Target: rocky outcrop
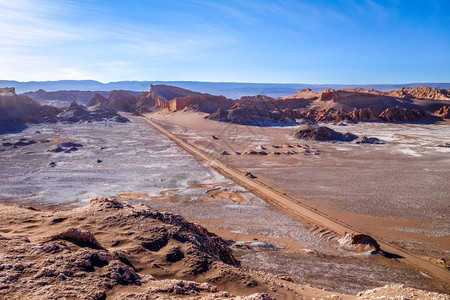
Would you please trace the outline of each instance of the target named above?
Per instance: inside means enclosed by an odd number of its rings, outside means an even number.
[[[43,212],[21,208],[12,216],[18,223],[37,220],[44,223],[49,234],[41,238],[39,242],[32,242],[27,237],[14,235],[0,236],[0,298],[47,299],[77,298],[81,295],[87,299],[104,299],[111,294],[118,299],[154,298],[169,299],[179,296],[205,296],[234,298],[227,290],[244,292],[249,298],[243,297],[238,299],[273,299],[266,293],[275,291],[274,286],[285,295],[293,293],[285,285],[278,282],[271,283],[262,277],[239,268],[240,263],[234,256],[230,247],[232,243],[221,238],[198,225],[189,222],[181,216],[153,210],[144,205],[131,206],[112,198],[99,197],[91,200],[89,206],[70,211],[56,212]],[[165,278],[159,281],[154,277]],[[3,214],[0,220],[6,219]]]
[[[447,294],[441,294],[434,292],[422,290],[405,286],[401,284],[390,284],[383,287],[381,287],[364,291],[357,294],[357,299],[365,300],[388,299],[406,299],[417,300],[422,299],[445,300],[449,300],[450,296]]]
[[[283,97],[284,100],[293,99],[315,99],[319,98],[320,94],[308,88],[306,88],[301,90],[296,94]]]
[[[42,243],[31,243],[26,237],[0,237],[1,253],[8,256],[0,262],[0,286],[1,284],[0,296],[16,298],[39,299],[77,298],[81,295],[90,299],[104,299],[108,290],[119,285],[141,285],[140,277],[135,270],[124,262],[120,253],[112,253],[106,250],[100,250],[84,247],[74,249],[67,243],[63,241],[50,241]],[[19,251],[22,255],[16,255]]]
[[[3,88],[0,88],[0,96],[12,96],[16,95],[15,90],[15,88],[13,87],[7,87]]]
[[[444,105],[438,110],[434,112],[435,115],[444,119],[450,119],[450,106]]]
[[[137,103],[137,98],[134,96],[125,91],[121,90],[114,90],[116,91],[112,91],[108,97],[108,102],[109,106],[108,107],[119,111],[130,112],[132,112]]]
[[[270,126],[277,125],[296,124],[295,120],[292,116],[292,114],[287,114],[280,110],[275,99],[262,95],[252,96],[243,97],[228,110],[219,109],[207,117],[207,119],[237,124],[259,126]]]
[[[91,232],[87,231],[83,231],[78,228],[77,228],[72,227],[65,230],[61,233],[53,236],[52,235],[51,240],[66,240],[75,244],[81,247],[88,247],[96,249],[100,249],[102,248],[99,243]]]
[[[149,96],[151,100],[155,102],[157,107],[167,108],[172,111],[177,111],[185,109],[190,109],[208,113],[212,113],[220,109],[228,109],[233,105],[233,101],[222,96],[216,96],[192,91],[174,86],[164,85],[151,85]]]
[[[133,112],[139,114],[151,112],[156,105],[156,100],[152,98],[149,92],[144,92],[146,93],[143,93],[137,97],[137,103],[135,107],[133,108]]]
[[[426,112],[434,113],[438,104],[434,100],[446,100],[449,94],[449,90],[428,88],[405,88],[398,91],[383,92],[358,88],[340,90],[328,89],[315,93],[318,97],[308,100],[301,95],[312,94],[309,90],[299,91],[298,96],[289,96],[284,99],[289,100],[299,100],[296,102],[292,102],[290,106],[283,109],[283,113],[289,116],[297,119],[302,118],[322,122],[333,122],[333,123],[345,121],[360,122],[376,122],[380,121],[389,122],[397,122],[404,121],[413,122],[426,118]],[[283,107],[280,101],[277,100],[277,106]],[[433,121],[430,117],[429,121]]]
[[[358,137],[354,142],[357,144],[384,144],[386,143],[377,138],[373,137],[361,136],[363,137]]]
[[[382,112],[379,116],[382,120],[390,122],[402,122],[417,121],[422,119],[426,116],[425,112],[417,109],[410,110],[403,108],[399,106],[395,106],[397,107],[392,107],[388,108]]]
[[[358,122],[359,121],[367,122],[368,121],[379,121],[380,119],[378,115],[373,111],[369,108],[355,108],[347,115],[350,120]]]
[[[2,88],[0,91],[0,122],[13,123],[29,123],[52,122],[57,122],[56,115],[61,112],[61,109],[46,105],[42,106],[32,99],[26,96],[15,94],[15,88]]]
[[[218,110],[211,114],[206,117],[207,119],[216,121],[225,122],[229,122],[228,113],[228,111],[224,110],[223,111],[220,107]]]
[[[95,96],[87,103],[86,107],[99,107],[117,110],[118,111],[128,112],[132,112],[138,101],[138,99],[134,96],[125,91],[121,90],[113,90],[109,95],[107,99],[99,94],[95,94]]]
[[[355,140],[357,136],[348,132],[344,134],[344,133],[337,132],[329,128],[324,126],[310,125],[302,125],[295,130],[291,135],[296,138],[301,139],[307,140],[324,141],[343,141],[347,142]]]
[[[348,119],[348,117],[346,113],[341,109],[342,110],[337,110],[333,108],[329,108],[329,109],[321,111],[314,117],[314,120],[318,122],[329,122],[344,121]],[[307,113],[307,117],[311,117],[312,113],[311,111]]]
[[[7,121],[30,121],[34,120],[34,116],[39,114],[41,109],[41,105],[27,96],[17,95],[14,88],[2,88],[0,91],[0,120]]]
[[[41,211],[32,207],[20,207],[0,204],[0,226],[2,230],[0,237],[0,299],[194,299],[224,299],[257,300],[319,298],[337,299],[337,294],[300,285],[288,276],[278,276],[265,272],[239,268],[230,247],[240,251],[276,251],[279,247],[266,241],[255,239],[237,243],[223,239],[200,226],[189,222],[179,215],[155,211],[146,205],[130,205],[112,198],[97,197],[91,200],[89,206],[70,210],[56,211],[49,209]],[[343,240],[343,247],[356,251],[369,251],[378,249],[376,241],[365,235],[347,235]],[[448,299],[439,294],[410,289],[408,295],[420,295],[424,299]],[[368,297],[375,295],[388,295],[369,291],[361,293]],[[401,293],[388,293],[394,296],[402,294],[406,288],[402,288]]]
[[[86,107],[73,102],[70,107],[57,115],[56,120],[62,122],[76,123],[81,122],[109,121],[114,122],[124,123],[130,121],[124,117],[119,114],[113,109],[102,106]]]
[[[42,105],[50,105],[60,107],[67,107],[71,103],[75,101],[78,103],[85,105],[97,94],[107,98],[110,93],[109,91],[92,91],[70,90],[64,90],[48,92],[44,90],[40,89],[36,91],[23,93],[22,95],[27,96],[31,98],[36,101]]]
[[[394,90],[387,93],[388,96],[400,98],[419,99],[443,100],[450,100],[450,90],[446,89],[432,88],[424,86],[425,87],[420,87],[410,88],[406,87],[398,90]]]
[[[87,102],[86,107],[97,106],[107,106],[108,100],[106,97],[97,93]],[[73,103],[77,103],[76,102],[72,102],[71,106]]]
[[[343,89],[341,90],[327,89],[320,92],[318,100],[321,101],[342,102],[355,101],[364,101],[364,99],[368,99],[377,97],[381,95],[381,93],[377,91],[373,90],[368,90],[357,88],[353,89]]]
[[[358,234],[346,233],[343,237],[339,239],[340,246],[348,250],[359,252],[367,252],[373,254],[380,253],[381,249],[377,241],[370,236],[365,234]]]

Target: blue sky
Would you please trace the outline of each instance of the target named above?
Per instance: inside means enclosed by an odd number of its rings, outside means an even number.
[[[245,1],[169,0],[130,0],[126,1],[102,0],[93,1],[81,0],[50,1],[44,0],[0,0],[0,79],[27,80],[93,79],[105,82],[127,80],[177,80],[286,83],[397,83],[420,82],[450,82],[450,0],[396,0],[384,1],[366,0],[306,1],[282,0],[278,1],[252,0]]]

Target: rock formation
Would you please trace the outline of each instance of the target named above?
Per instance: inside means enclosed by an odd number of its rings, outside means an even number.
[[[81,104],[85,105],[90,100],[97,94],[107,98],[110,93],[109,91],[92,91],[70,90],[69,91],[63,90],[50,92],[40,89],[33,92],[28,92],[21,94],[31,98],[36,101],[42,105],[44,104],[56,106],[61,107],[67,106],[74,101]]]
[[[403,108],[399,106],[394,106],[396,107],[391,107],[384,110],[379,116],[382,120],[390,122],[396,122],[413,121],[417,121],[425,117],[425,112],[422,111],[417,109],[410,110]]]
[[[27,96],[17,95],[14,88],[2,88],[0,91],[0,120],[17,121],[32,120],[34,115],[38,115],[41,109],[41,105]]]
[[[167,108],[172,111],[177,111],[185,109],[190,109],[197,110],[202,112],[211,113],[219,109],[227,109],[233,105],[233,101],[222,96],[216,96],[192,91],[174,86],[164,85],[151,85],[150,92],[148,96],[151,100],[155,102],[157,107]]]
[[[379,121],[380,119],[378,115],[373,111],[369,108],[355,108],[348,114],[348,118],[353,121],[364,121],[362,122],[371,121]]]
[[[385,92],[381,92],[374,90],[367,90],[359,88],[337,90],[329,89],[314,93],[312,91],[302,90],[296,95],[289,96],[282,99],[293,101],[289,107],[283,110],[283,113],[297,119],[307,119],[322,122],[332,122],[334,123],[343,121],[362,122],[372,121],[401,122],[407,121],[411,122],[418,121],[427,117],[427,112],[431,113],[435,112],[437,103],[434,100],[446,100],[450,92],[444,89],[434,89],[433,88],[405,88],[397,91]],[[277,100],[278,107],[283,107],[283,104]],[[307,99],[304,95],[310,95],[311,97]],[[397,107],[402,109],[395,109]]]
[[[116,90],[111,92],[107,99],[99,94],[95,94],[93,98],[85,105],[88,107],[100,107],[117,110],[118,111],[128,112],[132,112],[138,101],[137,97],[135,97],[127,92],[122,90]]]
[[[294,118],[290,115],[283,113],[278,106],[276,99],[262,95],[250,96],[243,97],[227,110],[220,108],[206,118],[213,120],[237,124],[247,125],[262,126],[284,125],[289,124],[295,124]]]
[[[434,112],[435,115],[444,119],[450,119],[450,105],[444,105],[438,110]]]
[[[48,209],[41,211],[33,207],[20,207],[0,204],[0,225],[2,229],[0,236],[0,299],[199,299],[271,300],[276,299],[325,299],[356,298],[300,285],[288,276],[278,276],[265,272],[239,268],[239,262],[234,256],[232,250],[275,251],[278,247],[262,240],[255,239],[245,242],[236,242],[225,240],[196,224],[188,222],[181,216],[153,210],[146,205],[130,205],[112,198],[98,197],[91,200],[89,206],[60,211]],[[359,293],[366,299],[388,295],[393,297],[405,295],[412,299],[450,299],[446,295],[398,286],[387,286]],[[369,236],[360,234],[347,234],[341,240],[341,246],[353,252],[380,252],[378,243]],[[246,173],[248,177],[255,178],[251,173]]]
[[[341,109],[337,110],[333,108],[328,108],[328,109],[318,112],[315,117],[314,120],[318,122],[330,122],[343,121],[348,119],[348,115]],[[310,110],[307,114],[309,118],[312,113],[312,112]]]
[[[358,137],[354,142],[357,144],[384,144],[386,143],[377,138],[372,137],[362,136],[363,137]]]
[[[407,88],[407,87],[398,90],[394,90],[387,93],[388,96],[400,98],[421,99],[444,100],[450,100],[450,90],[444,89],[432,88],[424,86],[424,87]]]
[[[347,142],[355,140],[357,136],[348,132],[344,134],[333,130],[330,128],[324,126],[308,125],[302,125],[297,128],[291,135],[296,138],[301,139],[307,140],[326,141],[343,141]]]
[[[135,113],[139,114],[151,112],[152,110],[156,105],[156,100],[155,100],[151,97],[150,93],[144,92],[146,93],[143,93],[137,97],[137,103],[133,110]]]
[[[86,107],[97,106],[107,106],[108,102],[108,98],[104,96],[97,93],[87,102]],[[75,101],[71,103],[77,103]]]
[[[372,254],[380,253],[380,246],[377,241],[368,235],[362,234],[356,234],[346,233],[343,237],[339,239],[339,244],[346,249],[358,252],[368,252]]]
[[[320,97],[320,93],[317,93],[312,90],[308,88],[306,88],[301,90],[296,94],[283,97],[284,100],[293,99],[316,99]]]
[[[98,105],[88,108],[73,101],[69,108],[57,115],[57,121],[75,123],[79,122],[108,121],[124,123],[130,121],[124,117],[119,114],[113,109],[102,106],[102,105],[98,106]]]
[[[2,207],[0,222],[11,218],[20,223],[40,221],[47,228],[43,235],[37,242],[31,233],[35,228],[29,228],[25,233],[31,234],[29,239],[23,235],[8,234],[0,236],[0,298],[46,299],[79,298],[81,294],[85,299],[105,299],[110,296],[117,299],[174,299],[181,296],[189,296],[217,298],[234,298],[230,292],[246,295],[238,299],[273,299],[268,293],[285,298],[295,298],[296,292],[281,280],[269,274],[261,274],[241,269],[239,262],[234,256],[228,242],[198,225],[186,221],[182,216],[155,211],[144,205],[131,206],[110,198],[93,198],[88,207],[78,208],[72,211],[52,212],[41,212],[35,209]],[[8,217],[4,210],[8,210]]]

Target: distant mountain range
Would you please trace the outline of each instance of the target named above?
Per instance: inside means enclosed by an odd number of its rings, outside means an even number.
[[[41,89],[49,92],[65,90],[98,91],[125,90],[139,92],[149,90],[151,84],[164,84],[176,86],[187,89],[215,95],[222,95],[229,98],[236,99],[246,95],[255,95],[259,94],[274,97],[281,97],[294,94],[305,88],[309,88],[315,91],[331,88],[335,89],[354,88],[375,89],[381,91],[386,91],[398,89],[405,87],[413,87],[426,86],[434,88],[439,88],[450,89],[450,83],[420,83],[398,84],[366,84],[362,85],[354,84],[288,84],[266,83],[247,83],[217,82],[176,81],[123,81],[106,83],[90,80],[82,80],[38,81],[23,82],[7,80],[0,80],[0,87],[15,87],[17,93],[24,93]]]

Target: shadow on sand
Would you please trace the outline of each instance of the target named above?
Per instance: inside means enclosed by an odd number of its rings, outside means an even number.
[[[388,252],[382,250],[382,253],[386,258],[391,259],[400,259],[404,258],[403,256],[396,254]]]

